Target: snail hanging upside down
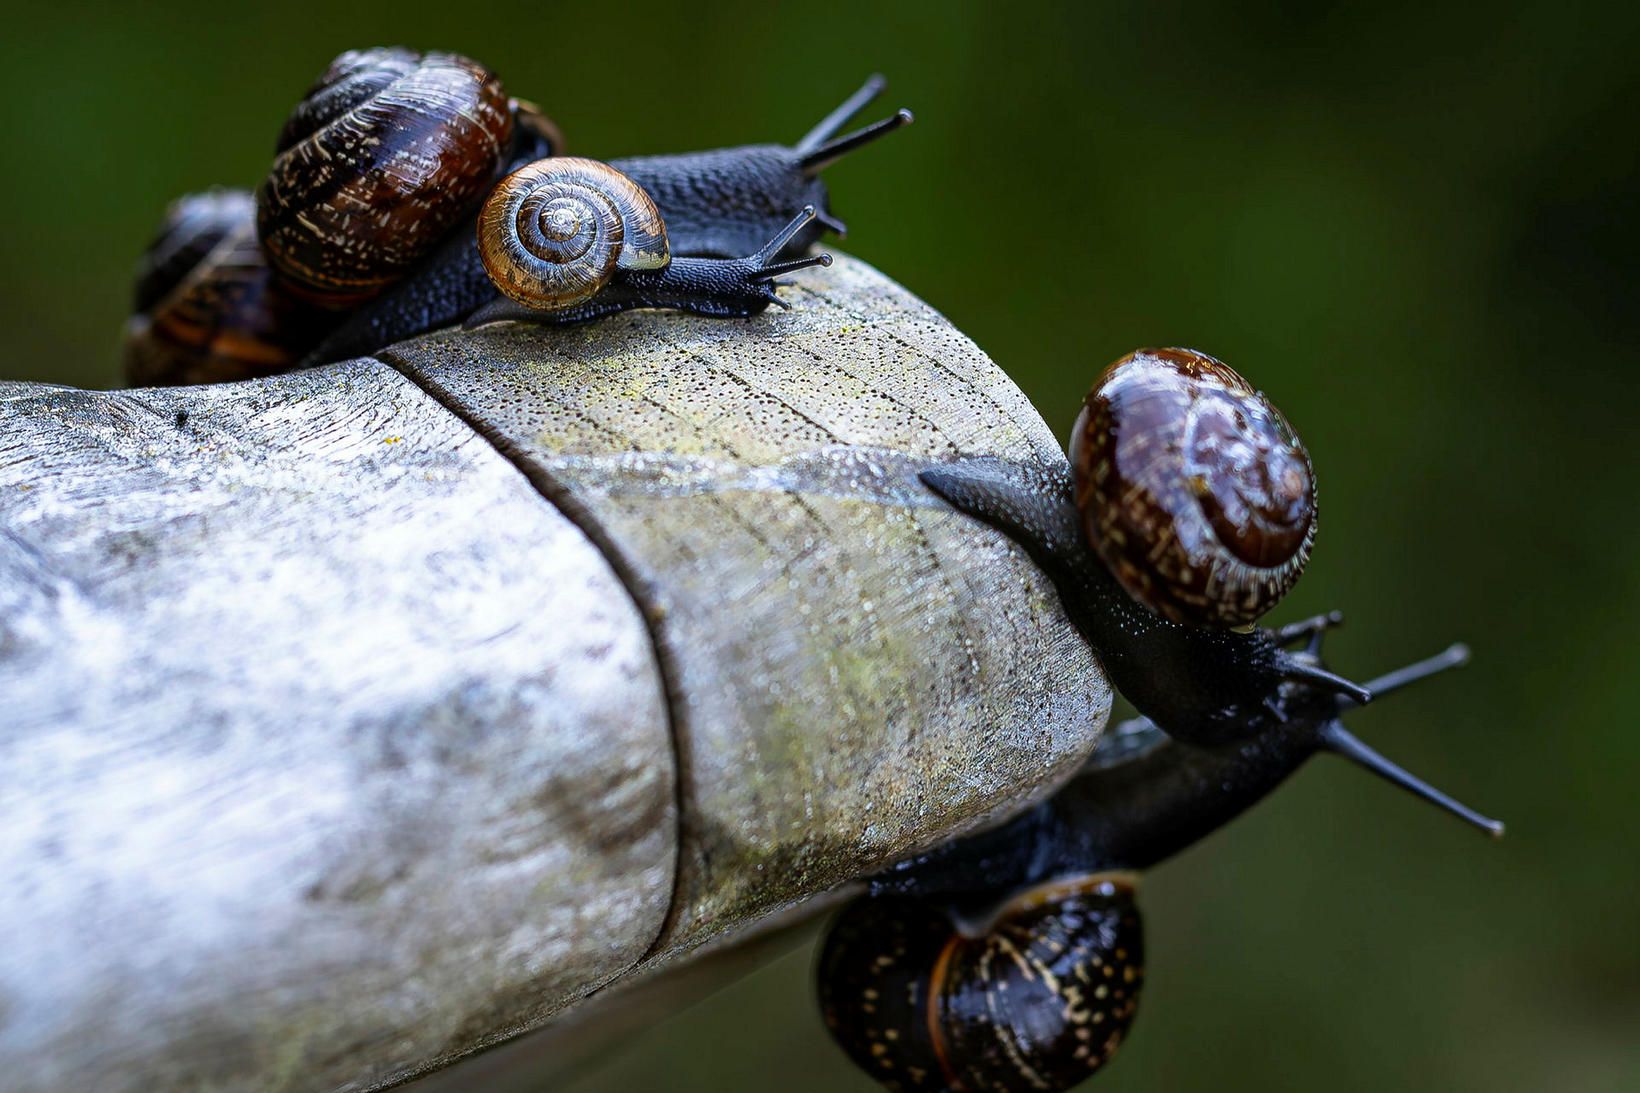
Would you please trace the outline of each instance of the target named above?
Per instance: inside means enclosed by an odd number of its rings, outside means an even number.
[[[912,120],[907,110],[844,137],[837,134],[884,86],[876,76],[793,147],[758,145],[709,152],[554,165],[563,139],[534,105],[508,97],[495,73],[457,54],[372,48],[342,54],[296,107],[281,133],[273,166],[254,197],[224,190],[174,204],[139,273],[137,308],[126,338],[126,372],[133,384],[190,383],[233,379],[360,356],[443,325],[506,318],[568,323],[631,308],[674,308],[717,317],[753,316],[775,302],[779,276],[830,259],[806,253],[824,229],[842,231],[818,174],[834,160]],[[526,188],[566,186],[573,175],[574,194],[547,200],[520,196]],[[514,214],[478,215],[491,194]],[[632,250],[621,237],[629,226],[647,239]],[[515,303],[485,311],[501,291]]]
[[[1371,699],[1467,661],[1460,645],[1359,687],[1321,667],[1321,642],[1336,613],[1273,630],[1249,627],[1295,583],[1315,538],[1315,488],[1308,455],[1278,411],[1228,366],[1194,350],[1137,351],[1113,365],[1088,396],[1071,438],[1071,478],[992,459],[961,460],[923,473],[924,482],[959,509],[997,526],[1021,545],[1055,581],[1064,606],[1120,690],[1146,717],[1113,730],[1083,772],[1050,799],[1004,826],[940,848],[873,879],[870,894],[846,908],[831,927],[817,967],[822,1013],[835,1038],[858,1065],[891,1089],[976,1093],[983,1090],[1067,1090],[1111,1058],[1135,1016],[1143,974],[1143,937],[1135,900],[1137,873],[1199,840],[1253,805],[1319,750],[1341,755],[1495,835],[1503,829],[1380,757],[1343,727],[1342,715]]]

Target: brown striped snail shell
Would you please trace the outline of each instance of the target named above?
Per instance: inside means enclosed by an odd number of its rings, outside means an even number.
[[[537,161],[514,172],[497,185],[480,212],[478,227],[479,254],[492,281],[503,294],[526,307],[549,311],[570,308],[600,293],[618,270],[663,270],[671,261],[665,225],[658,207],[642,187],[618,170],[603,162],[573,157],[556,157]]]
[[[169,208],[165,223],[139,264],[134,315],[126,325],[123,356],[126,380],[134,385],[222,382],[278,372],[293,366],[333,321],[331,314],[292,294],[269,267],[257,239],[252,218],[253,200],[246,191],[217,190],[181,198]]]
[[[331,308],[347,308],[375,295],[401,277],[471,211],[491,185],[510,146],[514,121],[510,102],[494,72],[455,54],[389,48],[346,52],[337,59],[293,112],[280,135],[274,165],[257,194],[257,226],[270,263],[301,293]]]
[[[868,897],[849,905],[831,928],[818,963],[818,981],[823,1016],[833,1036],[859,1067],[889,1089],[912,1091],[1063,1091],[1078,1085],[1111,1058],[1134,1020],[1143,979],[1143,940],[1132,875],[1107,873],[1051,882],[1024,891],[999,908],[981,928],[965,932],[946,913],[924,901],[900,897]]]
[[[1130,595],[1171,621],[1200,626],[1235,627],[1250,624],[1271,608],[1296,582],[1310,553],[1317,521],[1314,476],[1306,451],[1280,412],[1232,368],[1193,349],[1141,349],[1113,363],[1088,396],[1073,431],[1070,450],[1076,501],[1090,545]]]

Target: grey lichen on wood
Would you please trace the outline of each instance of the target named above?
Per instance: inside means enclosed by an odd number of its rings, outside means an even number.
[[[377,1089],[543,1023],[592,994],[1042,796],[1081,763],[1108,714],[1109,691],[1043,578],[1006,539],[945,507],[916,483],[916,468],[963,452],[1057,461],[1060,449],[1018,390],[944,319],[867,267],[844,260],[786,292],[793,309],[735,323],[644,313],[561,330],[511,324],[433,335],[364,361],[242,385],[112,394],[0,384],[0,831],[0,1064],[13,1088]]]

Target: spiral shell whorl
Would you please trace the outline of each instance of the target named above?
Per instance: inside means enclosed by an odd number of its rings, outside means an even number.
[[[1071,457],[1077,502],[1088,541],[1124,588],[1136,599],[1172,622],[1230,628],[1251,623],[1270,609],[1296,582],[1308,557],[1317,525],[1314,476],[1307,453],[1282,415],[1234,370],[1206,354],[1180,349],[1139,350],[1113,364],[1087,398],[1072,434]]]
[[[492,181],[512,138],[513,115],[498,77],[475,62],[446,52],[420,55],[401,49],[375,49],[342,54],[294,111],[281,134],[277,159],[257,195],[259,234],[271,264],[299,290],[329,307],[347,307],[367,299],[400,278],[475,206]]]
[[[928,1091],[1069,1090],[1110,1060],[1135,1018],[1143,976],[1143,938],[1130,875],[1098,874],[1043,884],[1012,899],[972,936],[959,932],[945,914],[918,900],[879,897],[858,901],[843,912],[827,938],[818,969],[822,1012],[835,1039],[861,1068],[890,1089]]]
[[[645,191],[626,175],[600,162],[572,157],[556,157],[524,166],[499,183],[481,210],[478,228],[479,249],[484,266],[498,289],[516,302],[542,310],[568,309],[593,297],[608,283],[616,269],[659,269],[671,262],[662,214]]]

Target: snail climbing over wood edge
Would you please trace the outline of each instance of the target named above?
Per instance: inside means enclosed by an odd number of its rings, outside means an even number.
[[[198,382],[233,379],[368,354],[384,346],[470,317],[497,297],[473,243],[479,201],[499,178],[562,150],[559,132],[533,104],[506,96],[493,72],[459,55],[390,48],[344,52],[311,88],[282,130],[274,167],[258,191],[254,229],[246,216],[187,268],[149,257],[138,279],[148,283],[127,333],[126,376],[134,383]],[[548,321],[576,321],[630,307],[681,307],[717,316],[753,314],[775,300],[770,284],[828,228],[841,231],[818,173],[837,158],[911,121],[907,110],[848,135],[838,133],[884,87],[881,77],[874,77],[793,147],[771,145],[619,160],[605,166],[632,179],[660,208],[678,267],[670,276],[627,279],[598,307],[509,314]],[[174,236],[193,223],[174,209],[150,251],[175,254]],[[168,294],[152,294],[160,264],[170,279]],[[704,267],[693,260],[723,258],[729,265]]]
[[[1341,718],[1365,702],[1467,662],[1462,645],[1359,686],[1334,676],[1320,664],[1324,634],[1342,621],[1336,612],[1271,630],[1169,622],[1158,610],[1224,622],[1203,591],[1222,586],[1238,620],[1250,602],[1262,614],[1290,587],[1314,537],[1314,482],[1307,455],[1280,413],[1228,366],[1194,350],[1141,350],[1113,364],[1091,393],[1072,436],[1072,472],[966,458],[922,472],[924,482],[960,510],[988,521],[1017,541],[1053,579],[1066,609],[1119,689],[1146,716],[1111,730],[1081,773],[1043,803],[1008,823],[901,863],[871,881],[870,894],[843,910],[830,929],[817,964],[821,1011],[835,1039],[861,1068],[891,1089],[957,1092],[997,1089],[1066,1090],[1107,1063],[1133,1021],[1143,976],[1143,938],[1136,902],[1137,873],[1196,842],[1251,807],[1318,751],[1340,755],[1495,836],[1504,828],[1404,771],[1348,732]],[[1198,569],[1221,562],[1229,576],[1203,579]],[[1263,563],[1244,581],[1248,554]]]

